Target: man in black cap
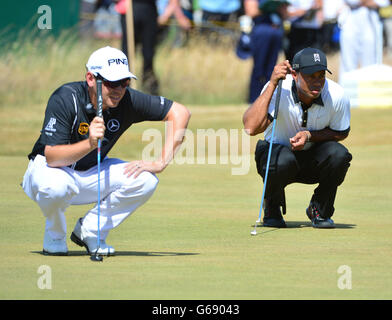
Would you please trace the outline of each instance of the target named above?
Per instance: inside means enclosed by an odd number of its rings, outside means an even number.
[[[268,176],[268,182],[265,193],[263,225],[271,227],[286,227],[281,210],[286,211],[284,190],[287,185],[296,182],[308,184],[318,184],[313,194],[306,212],[314,228],[334,228],[334,223],[331,218],[334,212],[334,203],[338,186],[343,182],[351,161],[352,157],[346,148],[338,142],[346,138],[350,130],[350,103],[341,86],[326,77],[326,71],[330,72],[327,67],[327,60],[325,55],[322,51],[312,48],[305,48],[297,53],[294,57],[291,66],[288,60],[276,65],[269,81],[264,87],[260,95],[244,114],[243,119],[244,126],[247,133],[253,136],[263,132],[265,140],[259,140],[256,147],[255,158],[258,172],[264,180],[269,147],[269,143],[273,143]],[[272,137],[272,124],[275,108],[275,104],[277,97],[276,88],[280,79],[283,79],[278,116],[276,122],[274,137]]]

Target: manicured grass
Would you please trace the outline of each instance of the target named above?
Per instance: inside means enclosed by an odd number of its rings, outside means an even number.
[[[0,299],[263,299],[391,299],[392,274],[392,247],[390,214],[392,181],[392,149],[390,125],[392,118],[392,109],[352,111],[352,130],[350,136],[344,143],[353,154],[353,161],[345,181],[339,189],[335,205],[336,211],[334,217],[337,228],[332,230],[317,230],[312,228],[305,214],[305,210],[315,186],[292,184],[286,190],[288,212],[286,218],[288,229],[258,228],[258,236],[249,235],[258,216],[262,185],[253,162],[253,150],[258,137],[251,139],[250,172],[245,175],[231,175],[231,164],[173,164],[159,175],[160,183],[156,192],[150,200],[119,227],[111,232],[107,240],[118,252],[117,256],[104,259],[104,263],[92,263],[83,250],[68,240],[70,255],[66,257],[49,257],[41,255],[44,225],[44,219],[37,205],[26,196],[19,185],[27,165],[27,155],[39,133],[43,112],[20,113],[17,108],[0,109],[2,144],[0,156],[0,241],[2,245],[2,258],[0,264]],[[245,106],[213,107],[190,107],[193,114],[189,129],[194,131],[198,128],[242,128],[241,119]],[[149,127],[162,128],[162,123],[144,124],[134,126],[122,139],[110,155],[131,160],[139,157],[146,142],[141,142],[142,132]],[[39,278],[38,267],[48,265],[52,273],[52,290],[40,290],[37,283]],[[86,212],[90,206],[73,206],[67,212],[68,236],[72,231],[76,220]],[[348,265],[352,272],[352,289],[340,290],[338,267]],[[33,111],[41,108],[32,106]]]

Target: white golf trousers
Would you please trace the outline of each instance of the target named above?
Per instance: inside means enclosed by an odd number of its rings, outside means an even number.
[[[79,205],[97,203],[98,194],[97,190],[98,182],[97,165],[86,171],[77,171],[67,167],[53,168],[47,165],[45,156],[37,155],[34,160],[31,160],[24,176],[22,185],[26,194],[39,205],[46,219],[45,231],[54,239],[60,239],[66,236],[66,221],[64,213],[70,205]],[[105,158],[101,164],[100,181],[100,238],[105,240],[109,231],[119,225],[131,214],[151,197],[157,186],[159,180],[155,175],[148,172],[142,172],[136,179],[132,176],[128,178],[124,174],[124,160]],[[86,213],[83,219],[83,227],[93,236],[98,234],[98,203]]]

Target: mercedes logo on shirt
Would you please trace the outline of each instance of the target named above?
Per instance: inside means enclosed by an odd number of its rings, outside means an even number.
[[[107,129],[111,132],[117,132],[120,128],[120,124],[118,120],[116,119],[110,119],[107,124]]]

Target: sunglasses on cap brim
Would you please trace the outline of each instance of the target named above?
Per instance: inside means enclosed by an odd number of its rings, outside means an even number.
[[[127,78],[116,81],[110,81],[104,78],[100,75],[97,75],[95,78],[98,80],[102,80],[103,84],[107,87],[114,88],[116,88],[120,86],[123,88],[124,88],[128,87],[130,82],[130,78]]]

